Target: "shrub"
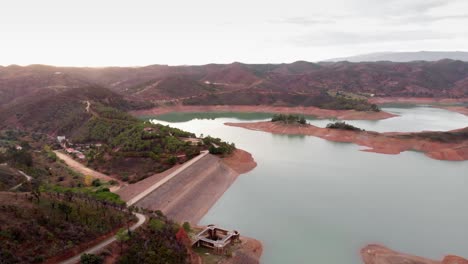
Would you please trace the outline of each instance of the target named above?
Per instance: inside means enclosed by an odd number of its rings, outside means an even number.
[[[364,131],[361,129],[356,127],[341,121],[337,121],[337,122],[327,124],[327,126],[325,127],[332,129],[348,130],[351,131]]]
[[[185,222],[183,223],[183,227],[186,232],[190,232],[191,231],[191,227],[190,224],[191,223]]]
[[[83,264],[99,264],[104,263],[104,259],[100,256],[92,254],[83,254],[82,256],[81,254],[80,263]]]
[[[299,124],[304,125],[307,123],[305,118],[304,116],[292,115],[277,114],[272,117],[271,122],[282,122],[288,124]]]

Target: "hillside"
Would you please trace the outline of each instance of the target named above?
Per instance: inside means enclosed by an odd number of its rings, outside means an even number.
[[[302,61],[286,64],[245,64],[241,63],[223,64],[211,64],[199,66],[178,66],[154,65],[143,67],[77,68],[69,67],[56,67],[37,65],[23,67],[17,66],[0,67],[0,107],[7,108],[20,104],[26,104],[51,95],[61,96],[67,93],[78,93],[79,87],[105,87],[133,102],[132,107],[146,108],[156,104],[244,104],[255,105],[262,104],[292,106],[303,105],[310,105],[309,101],[321,101],[320,96],[332,92],[350,93],[354,96],[365,99],[372,96],[387,97],[424,97],[459,98],[468,96],[468,62],[444,59],[436,61],[391,62],[333,62],[313,63]],[[307,97],[300,100],[290,97]],[[321,107],[319,103],[312,104]]]
[[[8,107],[0,111],[0,128],[11,128],[26,129],[30,131],[52,134],[68,134],[72,133],[92,116],[86,109],[86,102],[90,102],[104,104],[122,109],[128,108],[128,104],[121,96],[101,87],[87,87],[59,92],[54,91],[49,93],[18,99],[17,103]]]
[[[371,62],[384,61],[401,62],[424,61],[436,61],[446,59],[465,61],[468,61],[468,52],[464,52],[458,51],[454,52],[438,51],[420,51],[418,52],[385,52],[364,54],[355,56],[346,57],[330,59],[325,61],[336,62],[342,61],[355,62]]]
[[[194,134],[170,127],[139,120],[131,116],[124,111],[131,108],[131,104],[120,95],[101,87],[85,87],[52,94],[43,97],[33,98],[27,103],[15,105],[0,112],[0,129],[16,129],[27,135],[38,134],[35,140],[27,140],[32,144],[36,142],[66,149],[66,152],[79,161],[103,173],[123,181],[136,182],[158,172],[162,172],[199,154],[201,150],[209,149],[212,145],[209,137],[193,145],[188,138],[195,138]],[[42,151],[42,145],[36,147],[36,152],[23,154],[45,165],[46,156],[48,151]],[[232,150],[231,146],[220,141],[215,143],[224,148],[218,154],[223,154]],[[22,154],[24,150],[18,151],[11,147],[18,143],[11,142],[10,155]],[[56,136],[63,136],[67,139],[59,146]],[[56,166],[49,165],[51,174]],[[46,135],[46,139],[38,140]],[[57,171],[64,171],[58,167]]]
[[[25,178],[12,168],[6,165],[0,165],[0,191],[6,191],[14,188],[20,184],[25,181]]]
[[[133,216],[123,211],[116,205],[108,202],[104,202],[90,196],[83,194],[48,192],[42,193],[38,201],[32,195],[25,193],[19,194],[0,192],[0,240],[0,259],[2,263],[40,263],[50,258],[65,253],[75,247],[91,241],[120,227],[125,226],[126,222],[132,220]]]

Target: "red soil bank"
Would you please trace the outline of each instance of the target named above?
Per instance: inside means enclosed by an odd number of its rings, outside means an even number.
[[[448,160],[457,161],[468,160],[468,139],[455,143],[443,143],[417,138],[398,138],[397,135],[415,135],[418,133],[382,133],[362,131],[351,131],[335,129],[322,128],[311,125],[288,125],[278,122],[258,122],[254,123],[226,123],[226,125],[240,127],[252,130],[262,131],[277,134],[288,134],[316,136],[331,141],[353,143],[370,148],[362,151],[366,151],[387,154],[398,154],[404,151],[413,150],[423,152],[430,158],[441,160]]]
[[[263,251],[263,248],[261,242],[257,240],[243,236],[241,234],[241,244],[239,249],[233,252],[233,256],[222,261],[220,264],[240,264],[238,263],[247,264],[258,264]]]
[[[361,250],[361,256],[363,260],[364,264],[428,264],[468,264],[468,260],[455,256],[447,256],[441,261],[436,261],[420,257],[405,254],[394,251],[382,246],[378,245],[369,245]]]
[[[231,155],[222,159],[223,162],[232,169],[236,171],[237,173],[242,174],[249,172],[257,166],[257,164],[250,153],[240,149],[236,149]]]
[[[145,110],[133,111],[132,114],[136,116],[142,116],[157,115],[174,112],[247,112],[270,113],[297,114],[316,116],[318,118],[335,118],[343,120],[380,120],[395,117],[395,115],[382,111],[378,112],[367,112],[351,110],[332,110],[313,107],[289,107],[267,106],[245,106],[241,105],[237,106],[228,106],[224,105],[212,106],[191,106],[177,105],[175,106],[154,108]]]
[[[468,107],[458,106],[449,106],[445,107],[440,107],[440,108],[448,110],[453,112],[457,112],[461,114],[468,115]]]

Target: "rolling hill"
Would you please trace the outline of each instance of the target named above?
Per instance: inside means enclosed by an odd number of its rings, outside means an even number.
[[[105,87],[127,100],[134,102],[132,107],[150,107],[155,104],[176,103],[185,104],[207,104],[207,99],[220,97],[230,99],[213,101],[222,104],[264,104],[293,106],[302,105],[306,102],[321,100],[318,96],[336,91],[352,93],[363,96],[396,97],[424,97],[457,98],[468,96],[468,62],[446,59],[438,61],[390,62],[329,62],[315,63],[300,61],[289,64],[211,64],[199,66],[178,66],[154,65],[143,67],[77,68],[71,67],[56,67],[40,65],[0,67],[0,108],[10,108],[14,106],[34,103],[43,98],[60,97],[64,95],[74,95],[76,89],[83,87]],[[292,100],[287,98],[294,97],[308,97],[303,100]]]

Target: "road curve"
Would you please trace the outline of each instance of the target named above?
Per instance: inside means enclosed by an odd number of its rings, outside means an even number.
[[[26,178],[27,182],[30,182],[33,178],[22,171],[20,170],[17,171]],[[11,188],[10,191],[14,191],[20,187],[25,183],[23,182]]]
[[[73,257],[59,263],[64,264],[72,264],[79,263],[82,254],[95,254],[106,247],[110,244],[117,240],[116,236],[112,236],[114,237],[109,238],[94,246],[78,254]],[[142,214],[136,213],[133,214],[138,218],[138,222],[131,227],[130,228],[131,232],[138,228],[146,221],[146,217]]]
[[[209,152],[207,151],[202,151],[198,156],[186,162],[180,167],[176,170],[161,180],[154,184],[138,195],[134,197],[127,202],[127,206],[131,206],[133,205],[145,197],[164,184],[176,176],[181,172],[202,158],[209,154]]]

